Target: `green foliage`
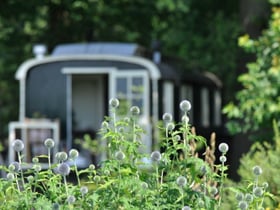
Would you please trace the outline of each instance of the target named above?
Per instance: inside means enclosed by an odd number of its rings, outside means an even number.
[[[0,208],[13,209],[58,209],[114,209],[183,209],[184,206],[188,206],[192,209],[202,210],[211,209],[223,209],[222,204],[228,190],[226,179],[226,155],[229,149],[226,143],[220,144],[218,148],[221,154],[219,159],[222,164],[214,164],[215,142],[208,147],[204,138],[193,133],[188,122],[187,112],[186,110],[182,121],[175,125],[171,118],[164,121],[164,126],[159,128],[165,133],[160,140],[160,147],[162,151],[154,151],[150,154],[143,153],[141,138],[143,131],[138,123],[138,113],[132,112],[126,117],[120,118],[116,115],[119,103],[111,107],[111,117],[106,118],[100,131],[101,141],[106,143],[106,153],[108,158],[100,163],[97,168],[93,165],[78,171],[76,167],[75,159],[79,154],[77,150],[71,149],[68,155],[64,152],[60,152],[55,155],[56,161],[45,170],[41,170],[41,164],[36,156],[32,159],[33,163],[31,167],[22,162],[22,153],[24,146],[22,140],[14,140],[13,148],[18,154],[18,162],[13,162],[7,167],[1,166],[7,173],[7,177],[0,180]],[[48,152],[47,159],[52,160],[50,151],[54,146],[53,139],[46,139],[44,143]],[[199,142],[206,146],[205,159],[199,157],[196,146]],[[70,182],[69,177],[70,171],[77,180],[77,184]],[[252,206],[259,201],[255,198],[256,202],[252,202]],[[269,196],[265,192],[262,196]]]
[[[230,120],[228,127],[231,132],[235,134],[240,132],[249,133],[254,140],[271,140],[273,136],[273,132],[271,125],[273,119],[279,119],[280,115],[280,53],[279,46],[280,42],[279,38],[280,34],[279,26],[280,18],[280,8],[274,6],[269,24],[269,28],[263,32],[263,34],[256,40],[251,40],[247,34],[239,38],[239,45],[249,52],[253,53],[257,56],[255,61],[247,65],[248,72],[239,76],[238,80],[242,84],[243,88],[236,94],[236,103],[231,102],[225,107],[223,111]]]

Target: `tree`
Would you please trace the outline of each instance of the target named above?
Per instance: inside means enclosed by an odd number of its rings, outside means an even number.
[[[224,107],[224,112],[230,120],[230,121],[227,125],[230,131],[235,134],[240,132],[247,133],[255,140],[269,140],[273,139],[273,135],[272,122],[274,119],[279,121],[280,113],[280,38],[280,30],[279,26],[280,22],[280,0],[271,1],[272,6],[272,12],[268,27],[258,39],[251,39],[247,34],[239,38],[239,45],[248,52],[255,54],[256,58],[255,62],[251,62],[247,64],[248,72],[240,75],[238,79],[243,88],[236,93],[236,102],[231,102]]]

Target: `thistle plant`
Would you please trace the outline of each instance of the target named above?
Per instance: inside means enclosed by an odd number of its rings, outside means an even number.
[[[51,168],[51,150],[55,145],[54,140],[50,138],[49,138],[44,141],[44,145],[45,145],[48,151],[48,166],[50,170]]]
[[[107,158],[97,165],[91,164],[86,168],[79,169],[76,161],[79,156],[79,151],[73,148],[69,151],[62,151],[57,153],[52,163],[51,150],[55,145],[52,139],[45,139],[44,144],[48,150],[48,170],[41,168],[40,156],[31,158],[33,163],[31,167],[27,164],[22,168],[25,163],[22,158],[24,146],[20,140],[14,142],[13,147],[17,154],[18,160],[3,168],[8,172],[6,177],[0,180],[0,209],[102,209],[137,209],[157,210],[179,209],[186,210],[195,209],[199,210],[210,209],[218,210],[223,209],[221,204],[228,190],[226,183],[227,177],[227,156],[229,148],[226,142],[219,144],[218,149],[220,153],[219,157],[215,158],[215,134],[210,135],[210,146],[204,137],[197,135],[194,128],[190,125],[188,115],[192,105],[185,99],[179,107],[183,114],[181,122],[175,123],[171,114],[165,113],[162,117],[165,126],[158,126],[162,135],[158,141],[157,149],[148,154],[143,152],[142,138],[145,134],[138,121],[140,110],[138,106],[132,106],[128,111],[128,115],[122,117],[117,115],[117,110],[120,105],[118,99],[111,99],[109,103],[112,112],[110,117],[105,117],[100,130],[102,145],[106,145]],[[237,192],[235,209],[257,209],[263,207],[263,200],[268,194],[269,186],[265,183],[261,183],[259,178],[262,174],[261,166],[255,166],[252,171],[253,182],[242,190],[232,187]],[[19,181],[19,177],[28,182]],[[73,169],[69,164],[73,161]],[[77,178],[77,184],[73,179]],[[75,173],[71,174],[72,169]]]
[[[77,179],[78,185],[79,187],[81,186],[78,170],[76,161],[77,157],[78,159],[79,153],[77,149],[71,149],[69,152],[69,159],[74,162],[74,169]]]

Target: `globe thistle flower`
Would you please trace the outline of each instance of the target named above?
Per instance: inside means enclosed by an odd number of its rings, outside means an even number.
[[[140,110],[138,106],[132,106],[130,109],[130,113],[134,116],[136,116],[140,114]]]
[[[226,153],[229,149],[229,147],[227,143],[223,143],[219,144],[219,147],[218,148],[221,153]]]
[[[77,149],[71,149],[69,152],[69,157],[71,160],[75,160],[79,155],[79,153]]]
[[[44,144],[48,149],[53,148],[55,144],[53,139],[49,138],[47,138],[44,142]]]
[[[27,177],[28,182],[30,183],[34,181],[34,177],[31,175]]]
[[[125,130],[124,127],[119,127],[118,131],[120,132],[118,133],[124,133]]]
[[[94,181],[98,183],[99,181],[100,183],[101,177],[97,175],[95,176],[94,177]]]
[[[187,183],[187,179],[183,176],[179,176],[176,180],[177,185],[180,187],[184,187]]]
[[[215,196],[218,192],[218,189],[217,188],[213,186],[214,187],[211,187],[210,191],[211,195]]]
[[[7,178],[7,179],[11,181],[15,179],[15,177],[13,173],[9,172],[9,174],[8,172],[6,176]]]
[[[101,125],[102,128],[104,129],[108,129],[109,127],[109,123],[107,121],[103,121]]]
[[[91,171],[95,170],[95,165],[94,164],[90,164],[89,167],[89,168]]]
[[[34,166],[33,164],[33,169],[37,172],[41,171],[41,165],[39,164],[35,164]]]
[[[88,193],[88,188],[86,186],[82,186],[80,189],[80,191],[83,196]]]
[[[19,162],[14,161],[14,162],[11,163],[8,168],[10,168],[8,169],[12,172],[18,173],[19,172],[21,168]]]
[[[59,210],[60,207],[58,203],[54,203],[52,206],[52,210]]]
[[[58,154],[57,152],[55,156],[56,158],[59,162],[66,161],[68,157],[67,153],[65,152],[58,152]]]
[[[266,182],[265,181],[262,185],[262,186],[264,189],[268,188],[269,184]]]
[[[171,131],[175,129],[175,127],[174,123],[170,122],[166,125],[167,130]]]
[[[174,138],[174,140],[178,142],[179,141],[181,140],[181,136],[179,135],[175,135]]]
[[[109,176],[110,175],[110,171],[108,170],[104,170],[104,175]]]
[[[255,166],[254,165],[253,170],[254,175],[258,176],[262,174],[262,168],[259,166]]]
[[[12,148],[17,152],[21,152],[24,148],[24,144],[22,140],[18,139],[14,140],[12,144]]]
[[[180,105],[180,109],[184,112],[186,113],[187,112],[191,109],[191,104],[188,100],[185,100],[181,101]]]
[[[32,160],[32,162],[36,164],[37,163],[39,163],[39,158],[37,157],[33,157]]]
[[[58,169],[58,173],[62,175],[63,176],[69,175],[70,171],[70,166],[66,163],[61,163],[60,165],[59,163]]]
[[[148,189],[148,184],[146,182],[142,182],[141,185],[142,189],[145,189],[143,190]]]
[[[162,118],[164,122],[171,122],[173,118],[171,114],[169,113],[164,113]]]
[[[185,206],[181,209],[184,210],[190,210],[192,209],[188,206]]]
[[[125,154],[121,151],[117,151],[115,154],[116,159],[120,161],[121,161],[125,158]]]
[[[219,159],[221,163],[225,163],[227,161],[227,157],[223,155],[219,157]]]
[[[207,167],[204,165],[203,164],[200,168],[200,171],[202,174],[203,175],[207,173]]]
[[[255,187],[253,190],[253,192],[254,196],[259,197],[261,197],[263,194],[263,189],[260,187]]]
[[[161,153],[159,151],[155,151],[151,153],[151,157],[152,161],[157,162],[161,160]]]
[[[71,195],[69,196],[68,196],[67,200],[68,204],[73,204],[76,200],[75,196]]]
[[[240,192],[241,193],[237,193],[235,197],[237,201],[242,201],[244,198],[244,194]]]
[[[248,201],[246,202],[251,203],[253,200],[253,195],[249,194],[251,193],[246,193],[245,196],[245,201]]]
[[[188,124],[189,122],[189,117],[186,115],[182,116],[182,117],[181,121],[185,124]]]
[[[110,99],[109,104],[112,108],[117,108],[119,105],[119,100],[115,98],[111,98],[113,99]]]
[[[248,207],[248,203],[247,202],[242,200],[243,201],[240,201],[238,205],[241,210],[246,210]]]

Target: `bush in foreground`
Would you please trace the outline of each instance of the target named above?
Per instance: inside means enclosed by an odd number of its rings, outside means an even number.
[[[56,163],[51,162],[51,150],[54,146],[52,139],[45,139],[47,155],[33,158],[33,163],[30,168],[22,161],[24,144],[21,140],[15,140],[13,146],[18,158],[17,162],[10,163],[8,167],[1,166],[7,173],[7,177],[0,180],[0,208],[13,209],[112,209],[167,209],[222,209],[222,202],[225,194],[229,188],[225,184],[227,167],[227,153],[230,147],[225,143],[221,143],[218,147],[221,156],[217,157],[219,164],[215,164],[215,138],[213,134],[208,147],[205,138],[196,135],[189,123],[187,115],[191,107],[189,101],[184,101],[179,105],[183,113],[182,121],[176,124],[172,121],[172,116],[166,112],[163,117],[164,125],[160,128],[163,134],[157,149],[149,154],[142,153],[145,149],[141,139],[144,132],[138,122],[140,111],[138,107],[132,106],[127,117],[120,118],[116,115],[119,104],[117,99],[110,100],[111,116],[104,121],[100,130],[101,140],[106,142],[106,153],[108,158],[101,162],[99,166],[90,165],[86,169],[78,170],[75,161],[79,154],[74,148],[67,153],[63,151],[56,154]],[[235,205],[236,209],[260,209],[263,205],[263,198],[270,195],[266,187],[253,180],[248,186],[243,187],[249,192],[238,199]],[[42,170],[40,160],[44,156],[48,161],[48,170]],[[197,145],[204,145],[205,151],[203,159],[197,152]],[[253,171],[257,177],[261,175],[262,169],[257,165]],[[69,181],[69,174],[73,174],[77,184]],[[236,188],[229,189],[239,192]]]

